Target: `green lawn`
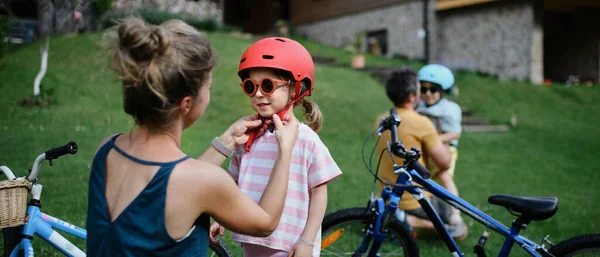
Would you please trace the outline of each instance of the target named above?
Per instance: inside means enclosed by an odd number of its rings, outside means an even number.
[[[489,118],[494,124],[507,123],[512,113],[518,114],[519,128],[507,133],[487,134],[464,134],[461,140],[456,175],[456,181],[462,197],[507,225],[514,219],[505,209],[488,205],[487,198],[490,194],[501,193],[524,195],[556,195],[560,198],[559,213],[549,220],[531,224],[523,234],[538,242],[549,233],[555,242],[582,233],[600,232],[600,198],[598,164],[600,118],[600,87],[565,88],[560,86],[540,87],[509,81],[500,82],[474,73],[457,73],[457,83],[460,87],[459,103],[474,110],[477,116]],[[43,82],[43,91],[50,92],[57,103],[48,107],[24,108],[16,105],[20,99],[31,94],[33,80],[39,68],[39,46],[34,44],[19,48],[7,54],[0,64],[0,165],[8,165],[18,175],[24,175],[36,156],[50,147],[60,145],[72,140],[79,144],[79,154],[56,159],[53,167],[43,166],[39,180],[44,186],[43,211],[79,226],[85,226],[88,175],[93,154],[101,139],[108,135],[129,130],[135,125],[122,110],[120,86],[113,73],[104,66],[105,57],[97,44],[101,37],[98,33],[71,38],[53,38],[51,42],[48,72]],[[375,116],[391,107],[380,83],[363,73],[346,68],[335,68],[318,65],[316,87],[312,98],[318,102],[325,117],[324,127],[320,135],[345,174],[330,184],[328,212],[365,204],[372,187],[372,179],[360,161],[361,143],[371,131]],[[219,64],[214,72],[211,102],[205,115],[185,133],[182,147],[190,156],[197,156],[209,146],[210,140],[240,116],[252,113],[247,97],[240,91],[236,74],[239,56],[252,40],[233,38],[220,32],[208,35],[218,56]],[[449,256],[440,240],[419,237],[421,256]],[[471,235],[459,244],[467,255],[472,256],[472,248],[484,228],[467,217]],[[350,59],[349,53],[307,42],[310,51],[321,55],[332,56],[345,63]],[[61,256],[38,239],[33,241],[37,256]],[[490,256],[497,255],[502,242],[498,235],[492,234],[486,248]],[[369,56],[367,65],[398,65],[404,62]],[[240,257],[240,249],[229,241],[228,245]],[[516,249],[511,256],[523,256],[523,251]]]

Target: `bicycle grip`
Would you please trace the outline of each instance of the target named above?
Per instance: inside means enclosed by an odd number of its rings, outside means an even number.
[[[76,143],[72,141],[60,147],[52,148],[45,152],[46,158],[48,160],[58,159],[60,156],[68,154],[73,154],[77,153],[78,149],[78,147]]]
[[[422,166],[420,162],[416,161],[412,162],[414,163],[413,167],[416,172],[424,179],[428,179],[431,177],[431,173],[423,166]]]

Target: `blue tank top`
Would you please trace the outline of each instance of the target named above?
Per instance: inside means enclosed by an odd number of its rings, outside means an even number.
[[[116,146],[114,141],[118,134],[101,147],[94,158],[89,182],[88,211],[86,224],[87,232],[87,255],[92,257],[99,256],[103,257],[124,256],[164,256],[207,257],[209,219],[208,215],[201,215],[195,223],[195,227],[190,232],[186,238],[180,241],[173,240],[168,234],[165,224],[165,206],[167,185],[171,173],[177,164],[189,158],[188,156],[176,161],[163,163],[140,160],[126,153]],[[114,222],[111,222],[105,195],[106,160],[108,153],[112,148],[130,160],[145,165],[160,166],[159,170],[142,192],[130,203]]]

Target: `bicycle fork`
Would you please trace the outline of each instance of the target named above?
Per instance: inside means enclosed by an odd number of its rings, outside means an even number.
[[[388,228],[390,223],[395,215],[400,197],[394,194],[391,194],[391,188],[385,188],[383,192],[382,197],[377,200],[377,209],[375,221],[375,225],[372,230],[371,233],[374,240],[368,253],[367,257],[378,257],[381,246],[388,235]],[[384,201],[389,199],[389,203],[384,207]]]
[[[400,202],[403,189],[393,189],[389,187],[384,187],[381,197],[375,201],[374,205],[370,204],[371,209],[374,213],[374,220],[368,227],[367,232],[360,245],[353,255],[354,256],[361,256],[366,252],[372,239],[373,241],[367,255],[369,257],[379,257],[379,251],[384,241],[388,235],[388,228],[395,216],[398,207],[398,203]],[[406,174],[400,174],[400,180],[408,181],[411,178]],[[398,193],[394,193],[394,190],[401,191]],[[387,205],[384,203],[388,201]]]

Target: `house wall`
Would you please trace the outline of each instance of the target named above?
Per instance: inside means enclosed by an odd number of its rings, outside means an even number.
[[[437,58],[439,62],[454,68],[471,70],[496,75],[502,79],[530,80],[532,71],[542,74],[537,74],[537,83],[541,82],[540,78],[543,73],[541,58],[543,51],[535,51],[537,55],[532,56],[532,49],[537,50],[544,45],[539,34],[541,30],[536,22],[536,9],[532,1],[502,1],[463,8],[437,12]],[[537,67],[532,67],[533,58],[538,62]],[[537,35],[533,33],[535,28]]]
[[[324,44],[337,47],[344,47],[353,43],[357,32],[364,31],[370,31],[387,30],[387,34],[388,56],[399,55],[414,58],[422,59],[424,56],[424,30],[422,29],[423,23],[423,1],[419,0],[405,1],[398,4],[381,7],[320,20],[300,24],[296,27],[298,32],[307,36],[312,39]],[[430,4],[434,9],[436,4]],[[324,4],[330,1],[323,1]],[[292,11],[292,15],[297,12]]]
[[[505,79],[532,80],[540,84],[543,77],[543,30],[540,25],[542,21],[536,18],[539,11],[532,1],[516,1],[506,0],[435,12],[435,1],[430,2],[429,48],[430,61],[444,64],[456,69],[467,69],[495,75]],[[388,56],[398,55],[418,59],[424,59],[423,1],[416,0],[331,18],[300,24],[297,30],[310,38],[331,46],[343,47],[351,43],[357,31],[371,31],[388,29]]]
[[[464,69],[495,75],[502,79],[514,79],[541,84],[546,77],[558,80],[565,80],[572,74],[583,80],[600,81],[600,10],[591,6],[593,2],[582,0],[567,5],[557,0],[514,0],[486,1],[482,3],[465,7],[440,10],[430,7],[429,46],[430,61],[444,64],[454,69]],[[344,47],[352,43],[357,32],[387,30],[387,56],[399,55],[419,59],[424,59],[423,1],[418,0],[397,2],[387,1],[388,5],[360,11],[345,9],[348,13],[340,12],[316,15],[308,22],[298,23],[298,31],[313,39],[325,44],[338,47]],[[333,0],[311,0],[322,7],[338,2]],[[298,0],[305,3],[309,0]]]
[[[329,0],[291,0],[291,21],[295,24],[301,24],[347,15],[354,13],[363,12],[370,10],[406,2],[411,0]]]

